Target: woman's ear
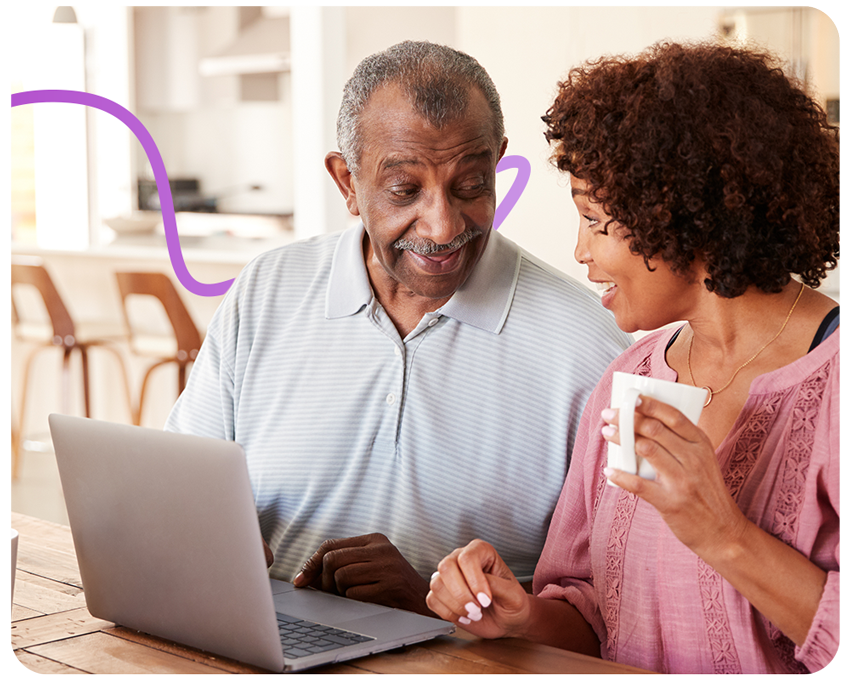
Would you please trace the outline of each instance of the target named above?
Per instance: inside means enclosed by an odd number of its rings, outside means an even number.
[[[356,189],[353,175],[349,170],[346,162],[339,152],[334,151],[327,154],[325,161],[325,166],[344,198],[346,203],[347,208],[352,215],[359,216],[360,212],[357,204]]]

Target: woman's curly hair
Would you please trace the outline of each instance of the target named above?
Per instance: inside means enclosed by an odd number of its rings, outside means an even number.
[[[695,257],[700,256],[707,265],[706,289],[728,299],[740,295],[752,285],[766,292],[780,292],[794,273],[814,288],[836,264],[839,253],[839,141],[837,128],[829,124],[822,108],[782,73],[772,55],[709,43],[688,45],[659,43],[634,58],[602,58],[571,70],[544,119],[547,140],[554,145],[552,161],[559,169],[587,182],[592,200],[601,202],[607,214],[625,228],[631,251],[648,261],[658,255],[679,274],[688,275]]]

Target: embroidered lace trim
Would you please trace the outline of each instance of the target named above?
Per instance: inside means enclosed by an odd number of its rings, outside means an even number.
[[[706,633],[711,651],[714,673],[723,674],[741,673],[742,670],[729,623],[725,604],[723,596],[722,581],[718,573],[701,559],[697,558],[697,573],[704,618]]]
[[[618,499],[607,545],[606,556],[606,605],[603,610],[603,614],[608,634],[606,646],[608,659],[615,659],[619,628],[619,621],[624,551],[631,522],[638,499],[633,493],[623,491]],[[602,495],[606,487],[606,479],[602,471],[607,462],[604,457],[598,473],[598,482],[593,511],[594,518]],[[647,377],[651,371],[651,355],[647,355],[632,373]]]
[[[619,613],[622,594],[622,577],[625,548],[630,527],[638,499],[633,493],[622,491],[616,505],[615,513],[608,540],[606,555],[606,605],[603,611],[608,636],[607,641],[607,654],[605,658],[613,660],[616,656],[619,628]]]

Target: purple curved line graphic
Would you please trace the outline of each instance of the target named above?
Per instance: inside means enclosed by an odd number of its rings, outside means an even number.
[[[496,173],[509,169],[517,169],[517,174],[511,187],[495,211],[493,229],[497,230],[518,201],[529,181],[531,170],[531,165],[527,158],[519,155],[504,156],[498,164],[496,169]]]
[[[49,102],[58,103],[70,103],[93,107],[108,113],[122,121],[136,136],[146,153],[153,170],[160,202],[168,251],[173,269],[178,280],[188,291],[197,295],[210,297],[224,295],[233,283],[233,279],[211,284],[198,282],[191,276],[184,261],[177,229],[173,201],[167,174],[161,155],[151,135],[138,119],[127,109],[113,101],[101,96],[74,90],[34,90],[11,94],[11,107],[28,104]]]

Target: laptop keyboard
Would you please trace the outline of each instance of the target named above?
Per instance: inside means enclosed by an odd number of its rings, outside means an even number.
[[[322,652],[373,640],[374,638],[316,623],[299,619],[277,612],[278,625],[284,656],[299,658]]]

